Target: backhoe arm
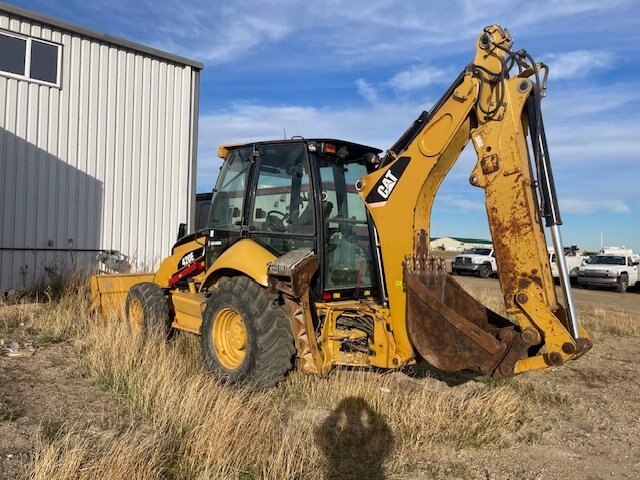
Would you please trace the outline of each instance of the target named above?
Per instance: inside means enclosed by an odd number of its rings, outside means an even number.
[[[501,378],[528,370],[561,364],[584,353],[591,346],[585,332],[579,327],[568,282],[563,282],[568,309],[559,304],[556,296],[541,218],[552,228],[558,261],[564,261],[558,227],[560,220],[539,107],[544,88],[540,78],[543,71],[524,51],[512,52],[509,33],[497,25],[486,28],[478,40],[476,57],[430,112],[423,113],[389,151],[378,170],[360,180],[357,186],[377,229],[392,326],[400,356],[410,358],[416,351],[436,367],[452,371],[471,368]],[[515,323],[496,314],[473,299],[444,271],[443,263],[428,255],[430,216],[435,195],[442,181],[471,139],[479,159],[470,176],[470,183],[485,191],[487,212],[506,309]],[[533,156],[528,155],[527,132],[532,144]],[[508,78],[512,67],[518,67],[518,75]]]

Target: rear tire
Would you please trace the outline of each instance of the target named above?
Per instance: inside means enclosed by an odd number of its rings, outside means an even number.
[[[288,315],[283,305],[279,304],[277,295],[267,294],[266,290],[247,277],[241,276],[221,280],[219,286],[212,291],[204,313],[201,329],[201,345],[206,366],[221,382],[246,383],[256,388],[265,388],[274,386],[284,378],[288,371],[292,369],[294,356],[296,351]]]
[[[171,320],[168,306],[163,289],[157,284],[150,282],[143,282],[135,285],[129,290],[125,305],[125,313],[131,329],[134,332],[139,332],[144,338],[148,338],[152,335],[159,335],[162,339],[166,340],[169,335],[171,327]]]
[[[626,293],[627,290],[629,285],[629,282],[627,273],[622,273],[619,278],[618,280],[617,291],[621,293]]]
[[[483,264],[480,268],[479,272],[479,276],[482,278],[487,278],[491,276],[492,270],[490,266],[490,265]]]

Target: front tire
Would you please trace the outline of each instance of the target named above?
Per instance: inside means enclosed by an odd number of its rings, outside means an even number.
[[[134,333],[139,333],[145,338],[158,334],[164,341],[168,338],[171,328],[171,320],[168,305],[164,294],[164,290],[157,284],[150,282],[144,282],[133,285],[128,293],[125,304],[125,313],[131,329]]]
[[[479,272],[479,276],[482,278],[487,278],[491,275],[492,271],[490,266],[485,264],[481,266]]]
[[[628,275],[626,273],[622,273],[619,278],[618,280],[617,291],[621,293],[626,293],[627,290],[629,285]]]
[[[257,388],[265,388],[274,386],[284,378],[288,371],[292,369],[294,355],[296,351],[288,315],[283,305],[279,304],[277,295],[267,294],[263,288],[244,275],[221,280],[219,286],[213,290],[205,308],[201,330],[201,345],[206,366],[220,381],[238,383],[247,383]]]

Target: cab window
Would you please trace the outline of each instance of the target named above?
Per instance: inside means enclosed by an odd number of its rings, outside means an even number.
[[[265,145],[261,146],[259,172],[251,222],[251,230],[257,231],[282,234],[313,235],[315,231],[314,223],[313,202],[311,191],[308,163],[305,144],[288,144],[286,145]]]
[[[222,167],[215,189],[209,214],[208,227],[215,230],[240,231],[244,199],[250,166],[251,148],[241,148],[230,152]]]
[[[372,253],[366,208],[354,186],[357,180],[367,174],[365,166],[358,163],[345,164],[336,162],[334,157],[327,157],[319,155],[318,159],[322,184],[322,214],[325,232],[325,289],[334,289],[369,288],[374,285],[374,273]]]
[[[260,151],[257,186],[250,218],[250,229],[252,238],[279,255],[295,249],[316,249],[315,233],[315,219],[313,198],[311,187],[306,144],[293,144],[269,144],[261,146]]]

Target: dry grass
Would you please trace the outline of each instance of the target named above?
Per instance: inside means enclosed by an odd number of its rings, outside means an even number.
[[[50,443],[43,442],[33,465],[32,478],[274,478],[322,478],[335,470],[344,478],[373,478],[381,471],[399,472],[418,462],[436,446],[474,447],[488,443],[504,443],[525,422],[522,401],[514,390],[507,387],[491,387],[477,383],[453,389],[434,382],[421,382],[399,374],[382,374],[366,371],[337,371],[325,380],[294,373],[279,388],[258,392],[217,384],[202,367],[194,336],[180,335],[170,345],[155,341],[143,345],[131,336],[125,324],[114,322],[89,328],[81,347],[86,369],[107,388],[120,394],[133,415],[135,428],[109,435],[74,430]],[[82,469],[67,477],[74,467],[69,465],[83,465]],[[135,477],[125,476],[132,471],[137,472]]]
[[[475,448],[484,444],[505,445],[531,438],[530,409],[540,405],[561,406],[570,401],[565,394],[543,389],[519,378],[507,382],[469,381],[453,388],[434,378],[414,378],[398,372],[385,373],[361,370],[336,370],[325,379],[293,373],[278,388],[257,392],[216,383],[202,366],[197,336],[178,334],[169,344],[153,339],[145,344],[131,335],[125,321],[104,322],[88,313],[87,290],[76,285],[55,301],[20,318],[47,335],[73,340],[87,374],[122,399],[122,414],[104,431],[77,425],[64,425],[51,435],[40,435],[27,476],[32,479],[58,478],[71,479],[255,479],[382,478],[385,474],[406,475],[416,469],[437,468],[438,448]],[[501,298],[486,292],[479,295],[484,303],[500,312]],[[620,332],[631,330],[624,319],[620,321]],[[603,312],[593,323],[610,321]]]
[[[578,309],[578,316],[584,328],[591,336],[595,335],[610,334],[622,336],[640,336],[640,317],[631,315],[627,313],[618,311],[611,311],[600,308],[593,309]],[[486,290],[479,290],[470,292],[482,303],[489,308],[502,315],[505,315],[505,311],[504,302],[500,294],[494,291]]]
[[[583,322],[584,328],[591,334],[610,334],[622,336],[640,336],[640,318],[622,312],[608,311],[601,308],[597,308],[589,311],[580,311],[580,317]]]
[[[76,425],[63,425],[52,434],[41,434],[28,475],[31,479],[58,478],[92,479],[203,478],[271,479],[306,478],[377,478],[386,473],[399,474],[426,463],[438,447],[472,448],[489,443],[508,444],[527,422],[527,408],[513,387],[472,382],[453,388],[433,378],[416,379],[398,372],[386,373],[358,370],[336,370],[326,379],[294,373],[278,388],[257,392],[216,383],[202,366],[197,337],[179,333],[169,344],[155,340],[142,344],[122,321],[104,322],[88,313],[87,291],[70,290],[25,321],[45,334],[73,340],[87,374],[122,398],[122,412],[114,427],[103,430]]]

